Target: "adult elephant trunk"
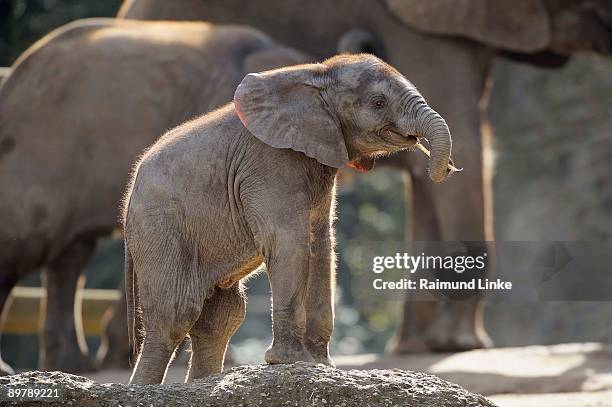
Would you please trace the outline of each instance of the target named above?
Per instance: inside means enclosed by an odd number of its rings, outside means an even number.
[[[431,149],[429,168],[429,175],[432,181],[439,183],[444,181],[450,173],[449,167],[452,145],[451,135],[448,126],[443,118],[426,104],[421,104],[418,108],[416,116],[416,120],[417,126],[416,133],[421,136],[425,137],[429,142]]]

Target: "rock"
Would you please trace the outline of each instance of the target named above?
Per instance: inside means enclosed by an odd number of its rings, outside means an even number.
[[[46,399],[45,405],[102,406],[226,406],[386,406],[484,407],[496,405],[479,395],[475,395],[460,387],[434,376],[403,370],[359,370],[343,371],[319,364],[297,363],[290,365],[248,365],[233,368],[227,373],[184,384],[130,386],[119,384],[100,384],[85,378],[60,372],[29,372],[0,378],[2,389],[0,405],[24,405],[23,401],[31,401],[30,405],[41,403],[32,399],[13,399],[13,403],[6,403],[9,390],[14,389],[37,388],[57,389],[59,397]]]

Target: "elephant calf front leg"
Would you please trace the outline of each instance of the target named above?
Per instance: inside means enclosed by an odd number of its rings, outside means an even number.
[[[274,249],[267,263],[273,301],[273,342],[266,352],[265,357],[266,362],[271,364],[292,363],[299,361],[310,362],[314,360],[304,346],[305,321],[306,317],[304,300],[306,291],[309,247],[307,223],[300,228],[292,230],[301,232],[289,238],[285,236],[276,239],[278,243]]]
[[[311,218],[311,247],[306,297],[306,329],[304,342],[307,349],[316,362],[323,363],[331,366],[335,366],[329,355],[329,342],[333,331],[334,317],[333,300],[335,280],[335,259],[333,251],[334,239],[333,231],[330,227],[329,207],[322,213],[315,213]]]

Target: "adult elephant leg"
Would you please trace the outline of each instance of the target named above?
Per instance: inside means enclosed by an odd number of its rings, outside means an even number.
[[[490,256],[486,272],[491,274],[493,263],[492,253],[487,244],[493,237],[489,236],[491,228],[486,225],[489,215],[490,206],[487,201],[485,190],[491,187],[487,185],[483,160],[483,146],[479,126],[464,123],[460,128],[471,130],[463,132],[457,139],[456,147],[453,152],[456,161],[465,167],[464,172],[442,185],[434,185],[421,177],[414,184],[414,194],[418,197],[425,196],[430,198],[428,213],[436,217],[434,222],[417,209],[414,220],[416,224],[415,233],[416,240],[425,240],[420,236],[433,237],[425,233],[431,226],[424,223],[434,223],[438,229],[437,240],[459,244],[466,253],[473,256],[480,256],[486,253]],[[481,293],[474,292],[460,299],[447,299],[439,296],[429,326],[421,325],[426,331],[417,333],[426,337],[428,349],[436,351],[460,351],[491,346],[491,340],[483,329]],[[416,309],[409,310],[409,316],[422,310]],[[475,117],[474,121],[477,125],[480,121]],[[460,119],[456,118],[455,123],[461,123]],[[409,303],[405,307],[416,307]],[[453,117],[452,111],[448,116]]]
[[[408,291],[403,306],[403,316],[397,331],[388,344],[387,351],[391,353],[400,354],[425,352],[430,350],[427,334],[432,322],[439,313],[437,309],[440,304],[435,301],[425,301],[414,298]],[[423,192],[423,187],[419,183],[432,181],[415,176],[409,184],[410,179],[405,179],[405,202],[413,201],[413,210],[406,213],[407,224],[405,232],[407,240],[413,238],[418,235],[418,240],[425,241],[439,241],[439,232],[436,214],[432,211],[433,203],[433,197]]]
[[[104,317],[102,322],[104,335],[103,335],[101,345],[96,356],[97,363],[100,368],[107,369],[114,368],[125,369],[129,368],[129,343],[127,331],[127,317],[126,308],[127,308],[124,284],[122,283],[119,289],[121,294],[119,299],[112,308],[108,310]]]
[[[493,55],[489,49],[468,41],[436,38],[405,30],[403,34],[389,37],[386,48],[396,50],[392,63],[421,90],[431,106],[444,117],[451,131],[453,142],[452,156],[455,164],[465,169],[443,184],[434,184],[427,179],[427,162],[412,154],[403,156],[405,161],[404,168],[408,168],[412,176],[413,214],[413,240],[421,241],[483,242],[493,240],[491,222],[491,206],[484,199],[489,196],[490,187],[483,163],[483,142],[481,134],[481,99],[486,89],[486,81]],[[419,302],[410,297],[404,305],[404,320],[396,336],[393,350],[399,353],[424,350],[451,350],[477,348],[488,345],[490,341],[484,330],[480,329],[482,311],[480,302],[476,299],[455,301],[441,299],[429,302]]]
[[[10,293],[19,280],[19,276],[17,272],[13,272],[11,269],[1,270],[0,271],[0,331],[4,325],[11,304]],[[14,374],[14,370],[8,364],[4,362],[0,354],[0,376]]]
[[[485,204],[482,185],[482,178],[475,170],[467,174],[468,179],[459,179],[463,174],[443,185],[436,186],[423,177],[416,177],[413,182],[414,208],[414,232],[415,240],[428,242],[445,241],[459,243],[468,254],[478,257],[487,251],[489,258],[487,272],[492,273],[493,254],[486,242],[490,240],[486,235],[484,224]],[[397,332],[388,347],[389,351],[397,354],[428,351],[458,351],[488,347],[492,344],[483,326],[482,319],[483,307],[478,294],[459,300],[446,299],[438,295],[435,300],[423,301],[413,297],[408,293],[403,308],[403,317]],[[477,157],[466,158],[461,159],[457,158],[457,162],[479,162]],[[426,253],[435,254],[436,243],[424,249]],[[474,146],[475,156],[480,155],[478,146]]]
[[[39,369],[44,370],[59,370],[69,372],[81,372],[94,370],[93,364],[87,355],[87,347],[82,329],[82,322],[80,298],[77,294],[83,287],[85,278],[80,275],[83,269],[95,249],[95,239],[77,239],[62,254],[51,262],[44,270],[43,278],[47,294],[45,318],[43,328],[39,362]]]
[[[484,328],[482,321],[483,303],[477,298],[472,298],[461,301],[445,302],[442,303],[443,307],[433,320],[428,331],[429,346],[431,350],[444,352],[461,351],[491,347],[492,342]]]

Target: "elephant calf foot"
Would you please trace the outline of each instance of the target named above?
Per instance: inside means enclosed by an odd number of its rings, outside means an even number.
[[[278,341],[274,340],[271,346],[267,350],[265,354],[265,361],[269,364],[288,364],[300,361],[309,362],[314,362],[314,360],[310,353],[306,350],[301,341],[295,340]]]
[[[331,367],[335,368],[335,364],[329,355],[328,345],[327,342],[321,343],[317,343],[306,341],[306,348],[316,363],[321,363]]]

